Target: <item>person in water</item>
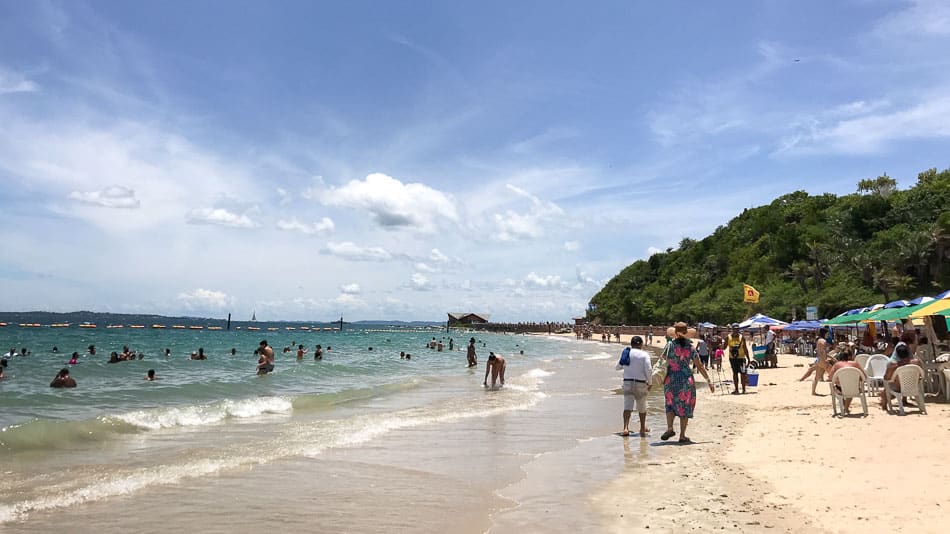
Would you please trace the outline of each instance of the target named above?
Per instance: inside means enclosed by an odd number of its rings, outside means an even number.
[[[322,360],[323,358],[323,351],[322,346],[318,344],[315,348],[314,355],[314,359],[317,360]]]
[[[296,356],[298,361],[303,359],[304,355],[307,351],[301,343],[300,345],[298,345]]]
[[[50,388],[73,388],[77,386],[76,381],[71,377],[67,368],[62,368],[50,384]]]
[[[477,358],[475,348],[475,339],[473,336],[470,340],[467,350],[467,359],[468,367],[472,367],[477,366]]]
[[[70,365],[74,365],[78,363],[78,359],[79,355],[78,352],[73,352],[71,357],[68,363]]]
[[[144,380],[148,381],[152,381],[159,380],[159,378],[156,374],[154,369],[148,369],[147,374],[144,378]]]
[[[486,367],[485,378],[482,385],[487,387],[487,379],[490,370],[492,377],[491,387],[495,388],[497,380],[500,378],[500,385],[504,387],[505,379],[506,362],[504,358],[491,352],[490,351]]]
[[[261,375],[267,374],[274,371],[274,350],[268,345],[266,340],[261,340],[259,349],[260,357],[257,369],[257,374]]]

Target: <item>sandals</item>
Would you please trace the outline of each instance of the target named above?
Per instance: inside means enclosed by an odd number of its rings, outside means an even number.
[[[692,440],[690,438],[686,437],[683,437],[678,440],[679,445],[680,444],[693,444]]]
[[[661,440],[665,441],[667,440],[676,434],[675,431],[671,430],[667,430],[667,431],[663,433],[660,437]]]

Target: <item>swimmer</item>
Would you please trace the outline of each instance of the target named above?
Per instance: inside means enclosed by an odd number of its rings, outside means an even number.
[[[449,341],[449,351],[453,351],[454,349],[454,342],[453,338],[450,338]]]
[[[78,352],[73,352],[71,358],[68,363],[70,365],[74,365],[78,363],[78,356],[79,358]]]
[[[323,351],[322,346],[318,344],[315,348],[314,357],[315,360],[322,360],[323,358]]]
[[[94,356],[96,353],[96,347],[93,345],[89,345],[88,348],[88,354]]]
[[[161,379],[156,375],[156,374],[154,369],[148,369],[147,374],[144,378],[144,380],[149,381],[153,381]]]
[[[263,375],[274,371],[274,353],[272,348],[268,345],[266,340],[261,340],[260,345],[259,352],[261,356],[260,357],[257,368],[257,375]]]
[[[73,388],[77,386],[76,381],[71,377],[67,368],[62,368],[50,384],[50,388]]]
[[[117,352],[113,351],[110,355],[110,360],[109,358],[108,363],[112,364],[113,363],[117,363],[120,361],[119,356]]]
[[[296,352],[297,360],[302,360],[304,355],[307,351],[302,344],[298,345],[297,354]]]
[[[482,385],[487,387],[487,378],[490,370],[491,371],[492,379],[491,388],[495,388],[497,380],[500,378],[500,385],[504,387],[505,379],[506,362],[503,357],[496,355],[492,352],[490,352],[486,366],[485,378]]]
[[[405,359],[408,360],[406,361],[411,360],[411,354],[407,353]]]
[[[53,354],[54,353],[58,353],[59,351],[58,347],[56,346],[55,345],[52,349]]]
[[[477,366],[477,358],[475,348],[475,339],[474,337],[470,339],[469,344],[467,350],[467,357],[468,367],[472,367]]]
[[[400,354],[400,359],[405,359],[405,355],[406,355],[404,351],[401,351]]]
[[[169,348],[165,348],[164,351],[164,355],[165,357],[169,357],[171,356],[171,352]]]
[[[237,352],[235,348],[232,348],[230,351],[230,355],[233,356],[235,356]]]

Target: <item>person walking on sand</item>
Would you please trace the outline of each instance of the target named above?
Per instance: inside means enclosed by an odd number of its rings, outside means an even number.
[[[712,393],[716,390],[696,352],[687,336],[687,323],[679,322],[674,325],[675,338],[667,345],[667,373],[664,383],[664,392],[666,409],[667,429],[661,436],[661,440],[667,440],[676,434],[673,427],[675,417],[680,417],[680,436],[678,442],[682,444],[692,444],[691,439],[685,435],[689,419],[693,417],[696,400],[696,389],[691,364],[696,366],[707,382]]]
[[[630,344],[630,348],[625,350],[627,357],[622,356],[616,367],[616,370],[623,370],[623,383],[622,388],[624,397],[623,424],[622,436],[629,436],[629,423],[632,412],[636,407],[639,418],[640,426],[639,433],[641,438],[651,431],[646,427],[647,397],[652,384],[652,370],[650,356],[646,351],[642,350],[643,342],[641,336],[632,336]]]
[[[471,337],[467,350],[467,359],[468,367],[473,367],[477,365],[477,358],[475,348],[475,337]]]
[[[733,376],[734,395],[739,394],[739,385],[741,381],[742,394],[746,394],[747,372],[749,361],[748,348],[744,338],[740,333],[738,324],[732,324],[732,333],[726,338],[726,343],[729,354],[729,361]]]
[[[490,370],[491,374],[491,388],[494,389],[499,378],[500,378],[500,385],[504,387],[505,381],[505,377],[506,363],[503,357],[490,352],[486,366],[485,377],[483,381],[483,386],[487,387],[487,378]]]
[[[812,385],[812,395],[816,396],[820,396],[817,392],[817,388],[818,382],[822,380],[830,366],[828,360],[828,344],[826,339],[829,329],[823,326],[819,331],[818,339],[816,342],[816,348],[817,358],[814,364],[814,369],[815,374]],[[813,369],[810,369],[799,381],[805,380]]]

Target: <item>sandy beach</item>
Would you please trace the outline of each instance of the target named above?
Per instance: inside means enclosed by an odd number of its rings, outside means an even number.
[[[902,532],[943,532],[950,512],[943,489],[950,483],[945,442],[950,435],[949,405],[932,397],[927,405],[928,415],[918,415],[911,409],[906,416],[890,415],[880,409],[876,398],[869,398],[869,416],[833,417],[827,382],[819,385],[820,396],[810,395],[811,381],[797,382],[808,359],[792,355],[780,355],[779,368],[760,370],[759,385],[744,395],[712,394],[700,383],[696,417],[690,424],[690,435],[698,444],[688,447],[665,447],[662,461],[641,463],[626,471],[592,497],[600,510],[612,517],[610,532],[633,531],[664,532],[739,528],[745,531],[813,531],[839,533],[864,532],[885,529]],[[619,496],[637,494],[635,501],[627,502]],[[856,400],[851,412],[860,412],[860,403]],[[655,424],[649,442],[658,438]]]

